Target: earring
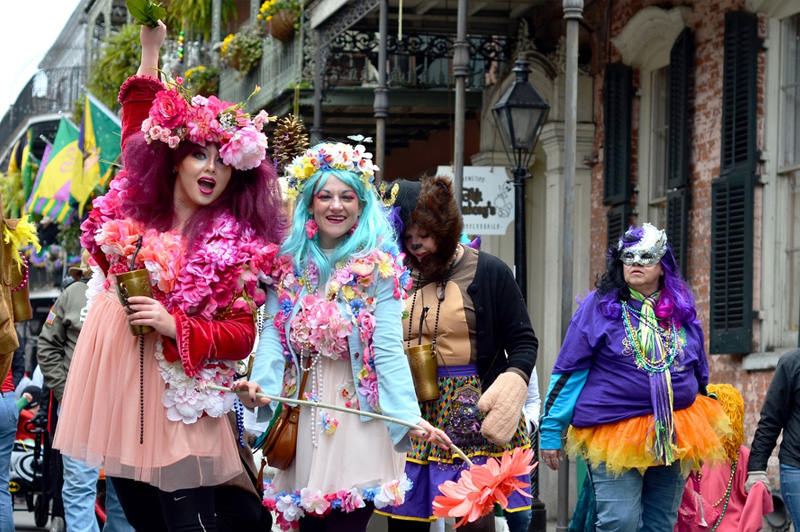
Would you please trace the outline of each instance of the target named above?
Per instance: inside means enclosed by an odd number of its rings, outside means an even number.
[[[360,219],[357,219],[353,226],[350,229],[348,233],[351,235],[354,234],[354,233],[358,227],[360,222]]]
[[[313,239],[317,233],[319,228],[317,222],[312,218],[306,222],[305,227],[306,234],[309,239]]]

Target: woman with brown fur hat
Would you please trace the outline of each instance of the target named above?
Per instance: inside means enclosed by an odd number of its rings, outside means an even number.
[[[529,441],[522,411],[528,392],[528,384],[536,359],[538,342],[532,328],[525,303],[509,268],[496,257],[460,244],[463,223],[449,178],[435,177],[416,182],[400,180],[388,186],[384,202],[392,205],[392,218],[401,241],[413,282],[406,305],[408,312],[403,324],[406,349],[415,344],[431,344],[437,361],[438,399],[421,403],[422,416],[433,425],[442,427],[452,440],[476,463],[484,463],[488,456],[500,456],[504,450],[529,447]],[[418,439],[406,461],[406,474],[414,485],[404,504],[381,513],[390,516],[389,531],[427,531],[433,517],[432,500],[439,493],[438,486],[447,480],[457,481],[466,464],[450,452]],[[514,493],[509,499],[508,509],[513,512],[530,509],[530,499]],[[494,530],[493,516],[463,526],[465,531]]]

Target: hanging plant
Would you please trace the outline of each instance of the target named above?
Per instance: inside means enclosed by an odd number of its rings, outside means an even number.
[[[221,58],[227,62],[230,67],[235,69],[243,74],[247,74],[257,65],[261,58],[263,49],[262,39],[253,28],[245,28],[236,33],[228,35],[223,42],[220,51]]]
[[[267,0],[262,3],[257,19],[264,25],[265,31],[281,42],[288,42],[291,38],[295,29],[299,29],[299,18],[302,11],[302,2],[299,0]]]
[[[136,74],[140,62],[141,48],[139,41],[140,26],[136,24],[128,24],[121,27],[119,32],[101,41],[97,57],[92,63],[88,74],[87,89],[105,105],[110,109],[115,110],[119,108],[119,104],[117,100],[119,89],[126,79]]]
[[[186,71],[185,76],[189,89],[195,94],[199,94],[204,96],[208,96],[217,94],[219,88],[220,72],[218,68],[200,65]]]
[[[205,39],[209,39],[212,23],[212,2],[208,0],[171,0],[168,5],[168,11],[164,21],[168,28],[177,33],[182,27],[185,20],[190,22],[192,33],[203,35]],[[231,18],[236,19],[236,8],[234,0],[221,0],[221,14],[223,27]]]

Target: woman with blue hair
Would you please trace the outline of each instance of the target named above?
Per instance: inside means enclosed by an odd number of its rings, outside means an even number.
[[[715,401],[705,396],[709,370],[705,352],[703,332],[695,311],[693,294],[681,277],[665,232],[646,222],[642,227],[631,227],[609,251],[607,270],[597,283],[597,289],[583,300],[574,315],[554,367],[540,425],[542,460],[556,471],[562,458],[562,430],[569,426],[565,450],[573,454],[580,453],[588,461],[590,483],[596,499],[596,530],[622,532],[652,531],[671,532],[676,521],[686,476],[690,470],[699,471],[701,464],[723,463],[727,459],[719,436],[730,430],[726,416]]]
[[[385,415],[419,425],[419,430],[351,414],[339,414],[322,406],[300,409],[295,460],[278,474],[265,492],[265,505],[276,511],[279,526],[299,520],[300,531],[364,531],[375,507],[400,506],[411,486],[404,473],[404,453],[411,449],[410,436],[450,443],[446,435],[421,418],[402,342],[402,315],[405,290],[410,282],[384,209],[372,185],[376,167],[362,145],[324,143],[295,158],[288,170],[290,197],[296,198],[292,231],[271,274],[272,287],[267,302],[267,314],[249,383],[240,383],[235,388],[250,391],[250,403],[259,407],[258,420],[267,420],[273,415],[275,403],[254,397],[260,391],[291,398],[299,397]]]

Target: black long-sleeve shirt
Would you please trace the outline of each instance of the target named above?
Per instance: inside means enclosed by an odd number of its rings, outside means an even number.
[[[765,471],[768,459],[774,448],[778,437],[783,430],[783,437],[778,456],[781,463],[800,468],[800,348],[785,354],[780,358],[765,398],[757,428],[753,439],[747,471]]]

